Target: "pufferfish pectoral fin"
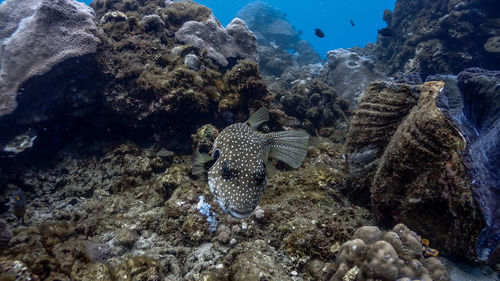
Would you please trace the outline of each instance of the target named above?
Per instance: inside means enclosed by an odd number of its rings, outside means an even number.
[[[207,163],[214,160],[209,154],[205,153],[200,153],[198,149],[194,151],[194,155],[193,166],[192,173],[193,175],[197,175],[201,174],[206,171],[205,167]]]
[[[264,107],[262,107],[253,114],[252,115],[246,122],[253,130],[257,129],[259,125],[265,122],[269,121],[269,114],[268,110]]]
[[[309,134],[301,131],[283,131],[279,132],[275,132],[263,135],[268,142],[270,147],[269,150],[269,156],[282,161],[288,164],[293,168],[298,168],[302,163],[307,153],[309,141]]]

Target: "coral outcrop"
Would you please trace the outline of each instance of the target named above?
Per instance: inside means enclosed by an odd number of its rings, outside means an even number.
[[[186,44],[191,44],[202,53],[206,52],[207,56],[215,61],[220,66],[227,67],[230,60],[234,62],[228,66],[232,66],[237,59],[255,58],[256,52],[256,39],[252,32],[249,31],[245,23],[240,19],[236,18],[231,21],[225,29],[220,25],[219,21],[213,16],[203,22],[191,21],[186,22],[175,34],[176,40]]]
[[[37,131],[42,128],[48,131],[53,128],[49,123],[63,127],[63,122],[51,122],[55,120],[77,118],[94,112],[99,102],[99,86],[95,83],[100,73],[96,66],[95,57],[98,46],[101,42],[98,29],[94,21],[94,14],[91,8],[82,3],[66,0],[49,1],[41,0],[35,1],[21,0],[19,1],[5,1],[0,6],[0,16],[2,20],[0,27],[0,131],[0,146],[4,147],[9,141],[32,129],[32,137],[37,135]]]
[[[368,89],[353,118],[346,146],[347,165],[349,170],[348,192],[353,200],[366,203],[370,202],[376,216],[381,223],[390,225],[396,222],[403,222],[427,237],[433,237],[443,251],[461,256],[474,257],[474,245],[483,221],[471,190],[471,179],[463,160],[465,149],[465,140],[460,132],[451,121],[446,105],[442,100],[444,82],[427,82],[422,85],[411,86],[406,84],[375,82]]]
[[[466,68],[474,66],[488,68],[496,68],[500,63],[500,57],[498,53],[498,37],[500,28],[498,8],[498,3],[492,0],[482,1],[437,1],[429,0],[416,2],[409,0],[401,0],[396,2],[394,12],[386,11],[383,18],[387,23],[387,29],[391,32],[385,36],[379,35],[377,42],[379,58],[389,74],[393,74],[399,71],[420,73],[424,77],[434,74],[441,73],[456,74]]]
[[[330,50],[327,54],[328,58],[328,71],[326,75],[326,83],[334,88],[338,92],[340,96],[349,102],[351,106],[356,107],[366,88],[370,82],[383,78],[383,75],[375,70],[375,63],[371,58],[359,55],[359,54],[353,51],[341,49]]]
[[[255,109],[268,104],[270,96],[257,70],[257,65],[247,58],[253,58],[255,51],[255,39],[242,20],[235,19],[224,29],[208,8],[191,1],[171,2],[157,1],[142,5],[110,1],[94,1],[92,5],[100,19],[99,24],[106,36],[106,41],[99,55],[100,67],[106,75],[104,83],[104,100],[103,105],[107,114],[112,115],[112,119],[127,126],[158,132],[163,131],[158,137],[166,139],[169,144],[169,148],[188,151],[191,147],[189,142],[190,136],[201,125],[208,123],[228,125],[225,121],[228,115],[233,115],[233,120],[243,121],[247,118],[251,107]],[[178,135],[174,138],[165,136],[174,132]]]
[[[53,106],[54,100],[64,98],[47,91],[39,90],[35,93],[20,89],[21,85],[33,77],[43,75],[55,66],[68,60],[86,55],[95,53],[100,42],[97,28],[94,22],[94,13],[89,7],[82,3],[66,0],[49,1],[45,0],[34,1],[30,0],[8,0],[0,6],[0,16],[2,20],[2,27],[0,33],[1,46],[0,51],[0,67],[1,71],[0,80],[0,116],[12,113],[22,101],[18,100],[19,93],[23,95],[23,99],[28,99],[28,103],[33,103],[42,108]],[[70,91],[65,95],[72,95]],[[38,112],[39,115],[46,112]]]
[[[338,267],[337,271],[330,281],[354,280],[423,280],[427,281],[436,280],[441,280],[446,281],[451,279],[445,268],[438,259],[433,257],[425,258],[422,253],[423,246],[419,237],[404,224],[398,224],[390,231],[382,231],[375,226],[364,226],[356,230],[351,240],[344,243],[338,253],[336,260]]]

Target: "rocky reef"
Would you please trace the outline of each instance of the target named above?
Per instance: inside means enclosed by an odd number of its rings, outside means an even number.
[[[393,74],[400,71],[420,73],[423,77],[439,73],[449,73],[456,74],[466,68],[474,66],[491,69],[499,68],[500,58],[497,45],[500,27],[498,8],[498,3],[492,0],[482,1],[421,1],[401,0],[396,3],[393,13],[387,9],[383,16],[383,20],[387,23],[386,36],[381,32],[377,40],[379,60],[389,74]]]
[[[498,185],[500,165],[499,72],[483,69],[498,66],[498,16],[492,1],[398,2],[395,11],[383,14],[389,28],[379,34],[378,42],[364,47],[328,51],[328,60],[321,60],[280,11],[262,1],[247,6],[224,28],[208,8],[191,1],[94,0],[90,8],[71,0],[8,0],[0,4],[1,25],[0,82],[0,280],[294,280],[450,280],[438,254],[498,265],[500,234]],[[228,125],[244,121],[259,107],[268,107],[271,120],[258,128],[264,133],[280,130],[306,130],[311,136],[307,158],[298,170],[273,160],[276,171],[267,178],[267,188],[258,206],[248,219],[238,220],[224,213],[210,193],[205,175],[193,175],[193,151],[210,153],[216,136]],[[21,190],[27,202],[13,203]],[[14,215],[13,207],[23,209]]]
[[[0,8],[0,16],[2,20],[0,35],[1,46],[0,51],[0,93],[0,129],[3,133],[0,139],[0,143],[5,142],[14,137],[25,132],[29,127],[55,119],[63,115],[78,115],[92,110],[97,100],[96,89],[88,87],[98,72],[95,66],[94,56],[100,43],[99,32],[94,20],[94,12],[85,4],[67,0],[49,1],[34,1],[30,0],[16,1],[3,2]],[[61,79],[64,73],[71,73],[71,79]]]

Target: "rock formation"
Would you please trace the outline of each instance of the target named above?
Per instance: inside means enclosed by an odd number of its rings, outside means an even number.
[[[500,63],[500,57],[498,53],[498,36],[500,28],[498,3],[494,0],[478,1],[437,1],[429,0],[421,1],[401,0],[396,3],[393,13],[387,10],[384,14],[384,19],[387,23],[387,27],[391,32],[391,36],[379,36],[377,41],[379,58],[389,74],[393,74],[399,71],[420,73],[423,77],[439,73],[456,74],[466,68],[474,66],[488,68],[496,68]]]
[[[249,31],[245,23],[240,19],[236,18],[231,21],[225,29],[220,25],[219,21],[212,16],[203,22],[191,21],[186,22],[175,34],[176,40],[186,44],[190,44],[197,48],[200,52],[206,52],[207,56],[215,61],[219,65],[227,68],[230,59],[233,66],[237,59],[255,58],[256,52],[255,37],[251,31]]]
[[[474,245],[483,221],[471,190],[471,178],[464,164],[465,140],[459,129],[450,121],[451,117],[443,100],[443,82],[427,82],[422,85],[412,86],[405,84],[388,84],[384,82],[376,82],[369,87],[354,116],[346,145],[346,155],[349,172],[348,192],[353,200],[366,203],[370,201],[376,216],[382,224],[391,225],[397,222],[403,222],[427,237],[433,237],[445,252],[468,257],[475,256]]]
[[[97,47],[100,42],[97,28],[94,22],[94,13],[89,7],[82,3],[66,0],[49,1],[45,0],[9,0],[1,4],[0,15],[2,21],[0,30],[0,67],[1,71],[0,80],[0,116],[12,113],[17,107],[20,102],[17,98],[19,94],[31,96],[29,103],[37,103],[37,107],[51,107],[57,97],[50,92],[40,89],[35,93],[27,92],[20,88],[23,83],[33,77],[43,75],[55,66],[69,59],[76,58],[96,52]],[[38,115],[44,115],[43,109]]]

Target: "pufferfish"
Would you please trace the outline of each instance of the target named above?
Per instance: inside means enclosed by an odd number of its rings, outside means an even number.
[[[282,161],[294,168],[298,168],[302,163],[307,153],[309,135],[301,131],[283,131],[264,134],[257,132],[256,128],[261,124],[269,120],[269,114],[266,108],[262,108],[257,111],[244,123],[236,123],[225,128],[216,138],[210,154],[195,152],[195,158],[193,168],[193,174],[202,174],[206,164],[215,161],[208,171],[208,184],[211,192],[222,209],[234,217],[240,219],[248,217],[256,208],[266,188],[266,177],[272,175],[275,168],[267,158],[271,157]]]

